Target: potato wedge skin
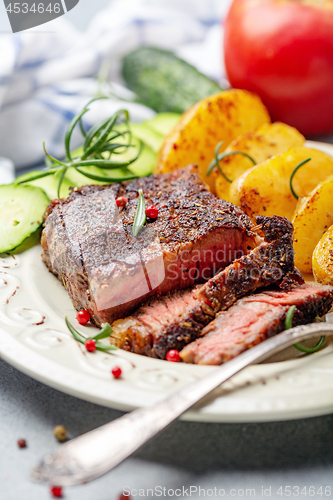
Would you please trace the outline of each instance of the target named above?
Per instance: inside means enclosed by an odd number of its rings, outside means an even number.
[[[308,197],[301,198],[296,208],[292,222],[294,226],[294,237],[295,265],[302,273],[310,273],[312,270],[312,263],[313,253],[316,246],[328,229],[333,223],[333,175],[322,182],[310,193]]]
[[[333,284],[333,224],[322,237],[315,247],[312,258],[312,263],[313,273],[315,277],[316,281],[325,284]]]
[[[304,136],[293,127],[280,122],[276,122],[271,124],[265,124],[253,131],[249,131],[233,140],[226,149],[225,152],[240,151],[248,154],[259,164],[272,157],[283,153],[291,148],[303,146],[305,140]],[[242,155],[232,155],[219,162],[223,171],[228,178],[233,180],[240,176],[247,170],[253,166],[253,163],[246,157]],[[230,201],[230,184],[219,172],[215,172],[210,175],[215,175],[215,188],[217,197]]]
[[[215,179],[213,175],[207,178],[206,171],[214,155],[215,148],[218,142],[224,141],[220,151],[224,150],[233,139],[249,130],[254,129],[265,123],[270,123],[270,118],[267,110],[258,96],[246,91],[233,89],[210,96],[196,104],[184,113],[173,131],[166,137],[158,155],[155,169],[155,173],[165,173],[192,163],[198,164],[201,178],[208,184],[211,190],[215,193]]]
[[[291,221],[297,202],[290,189],[290,177],[295,167],[302,161],[308,158],[313,158],[297,171],[293,179],[293,188],[299,197],[307,196],[318,184],[329,176],[333,174],[333,157],[321,151],[305,147],[291,148],[286,153],[279,155],[249,169],[230,185],[230,201],[243,209],[246,214],[254,220],[255,216],[261,214],[270,216],[277,215],[284,216]]]

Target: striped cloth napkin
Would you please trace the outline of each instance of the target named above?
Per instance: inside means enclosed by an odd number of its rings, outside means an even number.
[[[42,163],[44,158],[42,144],[44,140],[50,154],[60,158],[65,156],[64,139],[65,129],[70,121],[91,97],[97,95],[105,85],[96,78],[103,73],[113,82],[112,88],[116,95],[127,98],[132,95],[123,86],[120,69],[123,56],[141,45],[153,45],[172,50],[225,87],[226,83],[222,59],[222,25],[231,0],[114,0],[107,8],[97,13],[85,33],[81,33],[63,17],[33,30],[0,37],[0,156],[10,158],[14,163],[17,171]],[[124,102],[115,97],[105,101],[99,101],[93,104],[91,111],[85,117],[87,126],[123,107]],[[153,117],[154,111],[140,104],[130,102],[125,104],[130,113],[132,121],[139,121]],[[0,160],[0,184],[4,182],[4,172],[8,172],[8,166],[2,169]],[[79,133],[73,136],[73,147],[79,146]]]

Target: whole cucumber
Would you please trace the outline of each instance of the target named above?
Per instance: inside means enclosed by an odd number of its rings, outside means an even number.
[[[158,112],[169,112],[182,113],[191,106],[209,95],[217,93],[222,90],[219,85],[200,72],[195,68],[171,52],[161,49],[153,47],[141,47],[126,55],[123,60],[122,71],[124,79],[131,90],[136,93],[140,102],[145,104]]]

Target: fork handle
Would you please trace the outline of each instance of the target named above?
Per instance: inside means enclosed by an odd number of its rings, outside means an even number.
[[[56,452],[45,457],[43,461],[33,470],[31,476],[34,481],[44,481],[61,486],[73,485],[92,480],[112,469],[132,454],[205,396],[209,394],[223,383],[249,365],[261,361],[270,356],[297,342],[319,335],[333,334],[333,325],[326,323],[315,323],[311,325],[302,325],[283,332],[259,344],[226,363],[202,378],[192,383],[154,405],[133,411],[105,425],[76,438],[65,444],[60,446]]]

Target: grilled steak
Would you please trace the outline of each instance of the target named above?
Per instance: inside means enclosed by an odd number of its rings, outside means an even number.
[[[87,308],[96,326],[131,314],[149,295],[162,296],[173,290],[181,290],[205,281],[255,246],[258,236],[252,230],[251,222],[241,210],[229,203],[215,197],[209,192],[196,173],[196,167],[190,167],[167,174],[150,176],[127,183],[104,186],[85,186],[72,192],[68,199],[55,201],[50,204],[46,213],[42,238],[43,260],[49,268],[65,285],[76,310]],[[158,219],[147,223],[136,239],[131,233],[138,202],[138,191],[141,187],[147,205],[155,204],[159,211]],[[118,211],[115,200],[119,195],[128,198],[126,207]]]
[[[265,291],[241,299],[225,312],[219,313],[214,321],[204,328],[202,332],[203,336],[185,347],[180,354],[183,362],[208,365],[219,365],[229,360],[271,336],[281,332],[285,329],[285,320],[287,312],[290,306],[295,305],[296,307],[293,318],[293,326],[314,322],[315,316],[321,316],[329,311],[333,301],[333,287],[327,286],[313,286],[303,284],[288,291],[276,290]]]
[[[118,347],[138,353],[160,358],[165,358],[167,351],[174,348],[179,350],[200,336],[203,328],[214,319],[219,311],[228,309],[239,298],[259,288],[278,282],[294,270],[294,253],[292,245],[293,228],[291,223],[285,219],[277,216],[271,217],[258,216],[257,221],[261,227],[265,240],[256,248],[246,255],[238,259],[203,285],[192,290],[188,290],[171,294],[161,299],[156,299],[149,301],[130,317],[117,321],[113,325],[113,341]]]

